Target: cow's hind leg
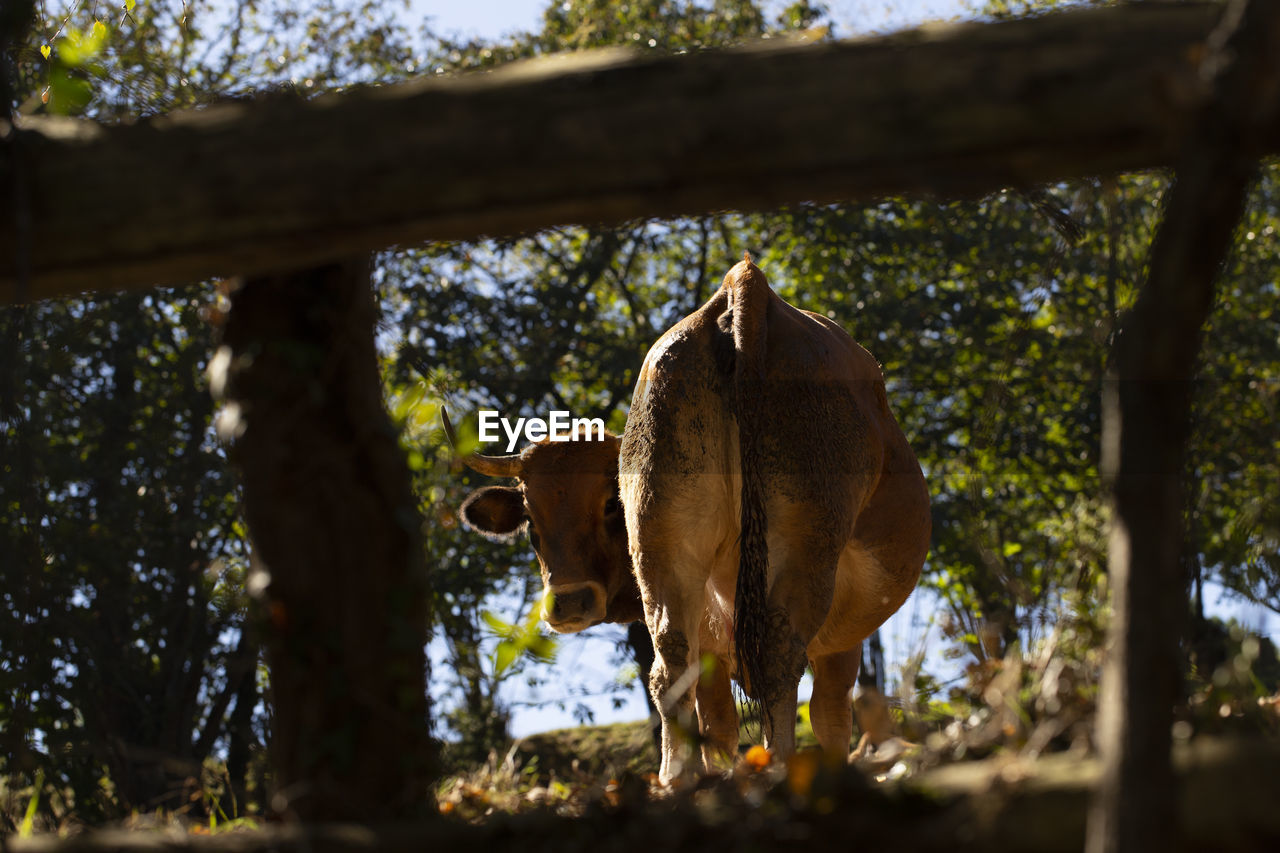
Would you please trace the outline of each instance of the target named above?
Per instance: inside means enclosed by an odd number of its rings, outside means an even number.
[[[794,630],[787,612],[782,609],[771,609],[766,643],[771,657],[767,665],[767,679],[755,695],[764,702],[764,745],[778,758],[786,758],[795,752],[795,730],[797,711],[797,692],[807,661],[805,640]]]
[[[659,778],[665,783],[699,769],[702,757],[691,749],[697,738],[697,723],[695,715],[695,689],[700,679],[699,630],[704,610],[706,562],[680,549],[668,549],[656,545],[639,549],[633,560],[644,603],[646,622],[654,642],[655,657],[649,683],[650,691],[662,721],[662,752]]]
[[[827,617],[833,596],[839,545],[833,537],[813,533],[807,508],[801,505],[774,504],[770,508],[770,564],[773,581],[769,596],[766,637],[769,660],[765,661],[766,682],[756,695],[764,700],[768,710],[765,722],[765,744],[777,757],[784,758],[794,752],[797,690],[808,659],[808,647]]]
[[[708,769],[729,768],[737,754],[739,722],[732,690],[728,658],[724,655],[715,655],[709,669],[704,668],[696,688],[697,710],[702,740],[702,752],[704,764]]]
[[[662,782],[669,783],[695,767],[690,766],[690,748],[695,733],[694,696],[690,688],[696,677],[688,643],[688,635],[681,631],[667,630],[657,634],[655,664],[651,674],[649,688],[660,715],[661,723],[661,760],[659,777]]]
[[[856,683],[861,657],[861,644],[843,652],[816,656],[812,661],[814,673],[814,685],[810,703],[810,720],[817,740],[826,753],[844,760],[848,757],[852,733],[852,692]]]

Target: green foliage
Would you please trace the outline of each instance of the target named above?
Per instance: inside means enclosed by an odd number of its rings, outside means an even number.
[[[541,612],[535,607],[520,624],[506,622],[490,611],[482,611],[481,617],[485,624],[501,639],[494,651],[493,667],[498,676],[507,672],[521,655],[528,654],[541,663],[554,661],[556,650],[556,642],[540,631]]]
[[[1105,613],[1079,603],[1059,614],[1050,632],[1027,649],[1015,643],[1001,655],[971,660],[961,677],[944,687],[926,676],[901,687],[895,701],[900,710],[899,729],[908,740],[919,746],[905,757],[904,769],[913,773],[940,764],[981,758],[998,753],[1032,756],[1069,749],[1079,752],[1091,750],[1094,719],[1104,655],[1102,645]]]
[[[1194,733],[1252,733],[1261,730],[1273,735],[1280,734],[1280,663],[1275,644],[1270,638],[1260,636],[1236,622],[1210,619],[1195,623],[1190,643],[1192,667],[1189,680],[1189,701],[1175,733],[1184,739]]]
[[[215,0],[152,0],[124,3],[118,20],[103,18],[103,4],[67,0],[37,4],[29,49],[18,52],[16,104],[24,114],[51,111],[108,120],[124,120],[194,106],[265,90],[288,90],[304,95],[348,86],[401,80],[419,70],[421,62],[398,6],[369,0],[319,0],[303,3],[222,3]]]
[[[0,673],[0,726],[5,744],[4,772],[28,777],[42,768],[57,790],[71,790],[75,809],[88,819],[165,795],[174,779],[148,752],[156,751],[196,767],[213,740],[199,737],[202,730],[221,731],[222,721],[203,718],[221,694],[234,688],[228,677],[244,620],[244,544],[237,535],[233,481],[207,429],[213,406],[201,380],[211,332],[197,317],[203,296],[198,290],[6,309],[0,313],[0,337],[6,349],[0,392],[0,548],[7,557],[0,562],[0,639],[7,661]],[[106,776],[113,781],[115,803],[99,782]]]
[[[168,803],[182,795],[184,777],[200,778],[199,763],[215,749],[225,754],[242,802],[249,765],[265,739],[254,645],[245,629],[247,553],[235,498],[235,483],[209,427],[212,406],[203,376],[214,333],[203,313],[212,296],[208,288],[190,288],[0,310],[0,578],[0,645],[6,652],[0,671],[0,768],[12,786],[43,772],[53,795],[40,800],[39,809],[55,822],[71,814],[90,822]],[[254,27],[254,3],[217,11],[213,3],[160,1],[131,6],[116,27],[96,19],[97,4],[37,5],[29,49],[17,51],[16,104],[25,112],[57,110],[108,119],[137,116],[220,97],[222,88],[198,88],[192,81],[216,82],[253,58],[236,50],[236,38]],[[230,11],[237,16],[224,52],[192,53],[203,39],[197,20]]]
[[[1200,375],[1195,387],[1192,444],[1186,475],[1191,486],[1188,502],[1193,578],[1202,573],[1243,597],[1280,612],[1280,506],[1266,498],[1277,486],[1277,452],[1280,448],[1280,435],[1276,428],[1280,390],[1280,338],[1275,333],[1277,290],[1275,268],[1280,191],[1272,168],[1256,188],[1242,224],[1236,246],[1221,281],[1215,306],[1205,333]]]

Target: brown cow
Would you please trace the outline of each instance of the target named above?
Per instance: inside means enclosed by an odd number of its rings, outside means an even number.
[[[515,457],[476,457],[471,464],[486,473],[519,478],[519,487],[481,489],[463,505],[463,519],[489,535],[511,535],[528,522],[552,604],[547,620],[557,631],[576,631],[600,621],[622,621],[634,613],[636,580],[657,654],[649,686],[663,716],[662,779],[668,781],[694,768],[679,730],[696,715],[704,744],[701,758],[711,765],[736,752],[738,723],[730,682],[733,675],[763,707],[766,745],[782,757],[793,751],[797,686],[807,661],[815,669],[810,721],[823,748],[847,756],[852,732],[851,698],[863,640],[902,605],[916,583],[930,540],[929,496],[921,471],[890,411],[876,360],[826,317],[796,309],[774,294],[749,256],[730,271],[709,302],[667,332],[651,349],[641,370],[625,434],[620,441],[533,444]]]

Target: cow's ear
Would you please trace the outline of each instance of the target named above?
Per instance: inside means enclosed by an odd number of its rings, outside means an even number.
[[[473,529],[491,539],[502,541],[508,540],[522,529],[525,523],[523,498],[519,490],[511,487],[493,486],[476,490],[465,500],[460,509],[460,516],[464,523]]]

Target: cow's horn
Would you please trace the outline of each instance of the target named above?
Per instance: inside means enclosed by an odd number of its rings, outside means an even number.
[[[519,477],[522,469],[522,457],[518,454],[491,456],[474,453],[462,458],[465,465],[480,473],[495,477]]]
[[[492,456],[476,453],[472,453],[462,458],[463,463],[477,472],[494,477],[519,477],[522,469],[522,457],[518,454]],[[440,414],[447,438],[451,446],[456,450],[456,435],[445,408],[441,405]]]

